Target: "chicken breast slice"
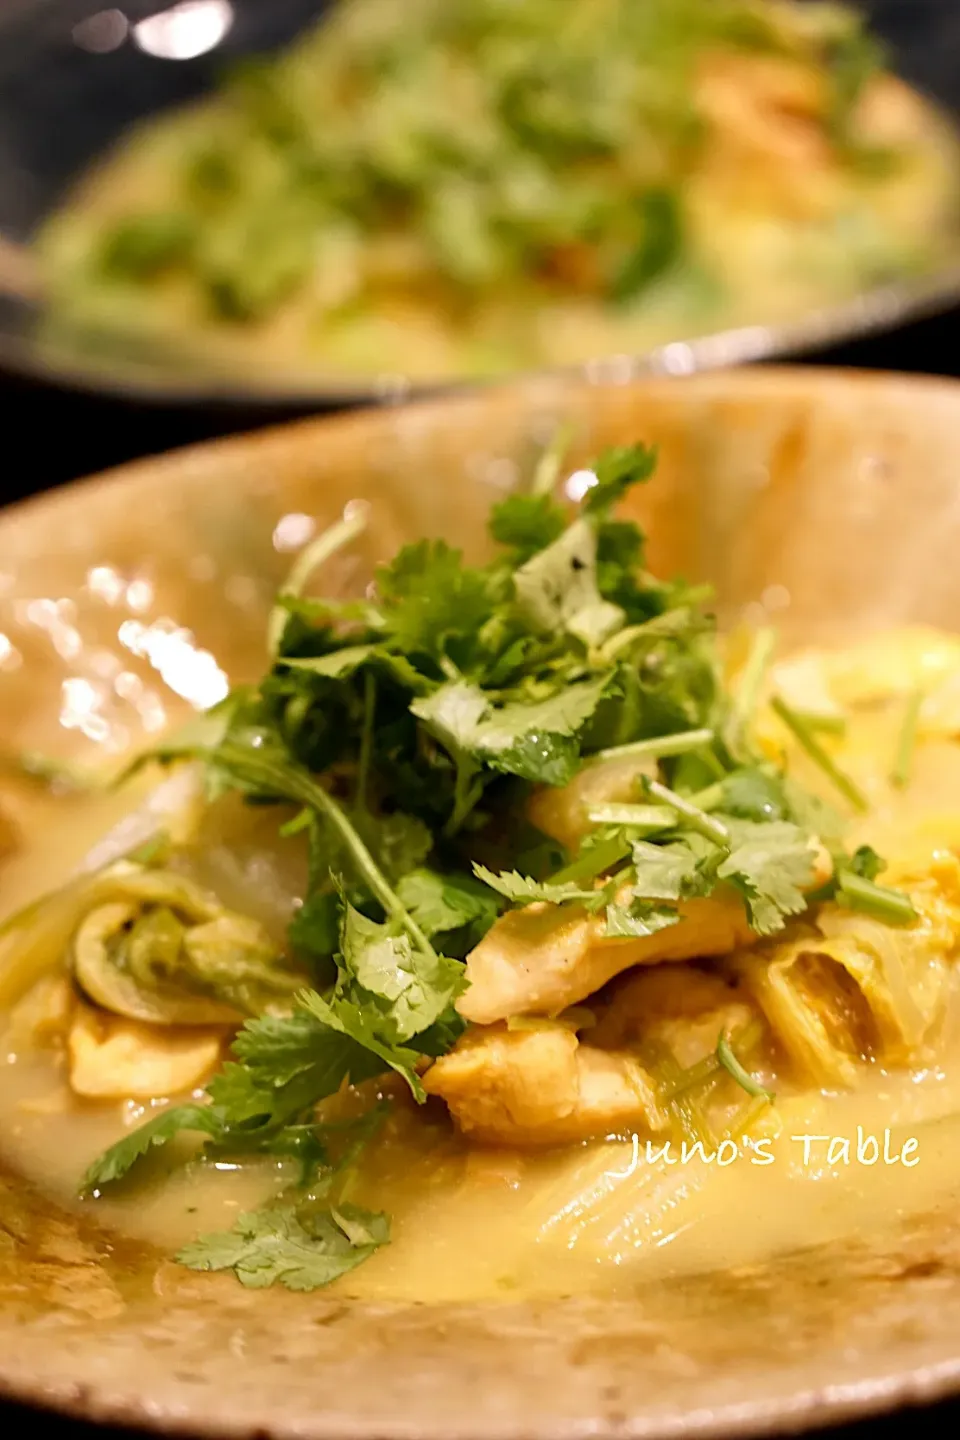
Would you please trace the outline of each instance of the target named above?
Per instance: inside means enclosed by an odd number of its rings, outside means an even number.
[[[633,1131],[655,1135],[671,1129],[675,1119],[658,1093],[657,1080],[637,1054],[653,1043],[681,1069],[695,1066],[714,1053],[719,1032],[734,1034],[760,1013],[757,1004],[733,976],[710,973],[691,967],[657,966],[617,981],[599,1004],[580,1014],[591,1027],[579,1040],[567,1019],[511,1030],[502,1024],[470,1028],[450,1054],[437,1062],[423,1078],[426,1091],[445,1100],[460,1130],[487,1143],[522,1148],[567,1143],[600,1135]],[[730,1119],[729,1097],[716,1099],[721,1127]],[[744,1098],[738,1091],[732,1109]]]
[[[539,902],[503,914],[468,958],[466,968],[468,987],[456,1006],[465,1019],[482,1026],[522,1014],[554,1015],[594,993],[620,973],[634,966],[722,956],[756,941],[742,903],[737,894],[719,892],[712,897],[679,903],[680,922],[638,939],[606,939],[604,915],[591,916],[578,907],[561,907]]]
[[[598,1022],[590,1031],[590,1043],[605,1049],[635,1049],[652,1040],[667,1048],[680,1068],[690,1068],[715,1052],[719,1033],[732,1035],[763,1013],[754,998],[734,974],[716,973],[692,966],[680,967],[666,965],[644,969],[617,981],[608,991],[601,1007],[595,1007]]]
[[[564,1144],[626,1129],[661,1132],[669,1122],[658,1103],[654,1084],[634,1058],[581,1043],[573,1030],[562,1025],[546,1023],[540,1028],[511,1030],[501,1025],[467,1031],[452,1053],[437,1061],[424,1077],[426,1091],[445,1100],[459,1129],[473,1138],[491,1144],[524,1147]]]

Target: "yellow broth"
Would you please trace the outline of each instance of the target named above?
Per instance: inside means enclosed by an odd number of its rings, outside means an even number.
[[[632,1288],[648,1277],[680,1275],[719,1266],[754,1264],[785,1250],[868,1230],[891,1217],[955,1205],[960,1193],[960,1007],[955,971],[932,1059],[918,1069],[898,1071],[867,1063],[857,1088],[841,1093],[809,1092],[778,1076],[776,1122],[762,1118],[753,1136],[768,1139],[769,1164],[745,1145],[732,1163],[649,1159],[645,1139],[621,1138],[525,1154],[474,1146],[455,1133],[442,1104],[416,1107],[400,1086],[385,1086],[393,1105],[383,1131],[348,1185],[347,1198],[391,1214],[393,1242],[335,1285],[339,1294],[431,1300]],[[105,1226],[151,1240],[167,1252],[200,1233],[228,1227],[240,1212],[263,1202],[291,1177],[289,1162],[260,1162],[241,1168],[191,1159],[190,1144],[182,1141],[157,1155],[107,1197],[79,1202],[76,1186],[86,1164],[151,1109],[135,1102],[90,1103],[72,1097],[55,1054],[4,1047],[0,1098],[0,1152],[4,1161],[66,1206],[88,1205]],[[871,811],[853,828],[880,851],[960,846],[960,746],[950,739],[922,739],[915,748],[910,785],[900,790],[888,779],[903,720],[903,701],[898,698],[852,711],[845,736],[824,742],[869,796]],[[131,798],[50,797],[26,786],[6,787],[1,806],[19,831],[20,849],[2,864],[2,907],[8,914],[65,878]],[[857,1160],[857,1131],[878,1137],[881,1157],[873,1164]],[[803,1134],[849,1138],[850,1154],[817,1141],[804,1158]],[[823,777],[802,758],[795,757],[795,773],[823,793]],[[335,1103],[350,1109],[357,1101],[347,1095]]]

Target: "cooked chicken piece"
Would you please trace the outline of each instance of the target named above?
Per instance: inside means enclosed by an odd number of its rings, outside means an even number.
[[[657,1101],[655,1089],[641,1066],[629,1055],[605,1051],[581,1043],[571,1028],[546,1021],[540,1028],[509,1030],[502,1026],[469,1030],[449,1055],[437,1061],[423,1079],[426,1090],[446,1101],[459,1128],[479,1140],[500,1145],[531,1146],[562,1144],[625,1129],[664,1130],[668,1122]]]
[[[668,1047],[680,1067],[689,1068],[714,1052],[721,1032],[732,1036],[760,1013],[750,994],[734,978],[690,967],[657,966],[619,980],[606,995],[595,1026],[590,1032],[590,1044],[611,1050],[633,1048],[652,1040]]]
[[[733,1035],[758,1014],[757,1007],[733,979],[685,967],[659,966],[631,977],[616,985],[592,1010],[598,1018],[583,1040],[578,1038],[568,1017],[513,1031],[501,1024],[470,1029],[451,1054],[438,1061],[424,1076],[427,1091],[444,1099],[460,1129],[488,1143],[523,1147],[564,1143],[630,1129],[656,1134],[669,1128],[672,1120],[658,1096],[655,1082],[635,1055],[652,1041],[667,1049],[680,1068],[692,1067],[714,1052],[720,1031]],[[592,1016],[585,1010],[581,1026]]]
[[[468,957],[466,965],[468,988],[456,1005],[461,1015],[472,1023],[487,1025],[517,1015],[554,1015],[590,996],[617,975],[634,966],[721,956],[757,942],[740,897],[732,890],[718,889],[712,897],[678,903],[680,922],[638,939],[609,939],[605,934],[605,916],[587,914],[580,906],[557,906],[540,901],[503,914]],[[832,875],[832,859],[824,847],[818,844],[812,853],[813,865],[808,890],[821,888]]]
[[[559,907],[540,902],[509,912],[500,918],[467,959],[468,988],[457,1004],[461,1014],[472,1023],[489,1024],[519,1014],[556,1014],[591,995],[621,972],[634,966],[725,955],[756,940],[739,897],[731,892],[679,904],[680,922],[641,939],[605,939],[603,915],[591,916],[578,907]]]
[[[219,1064],[223,1032],[163,1029],[111,1015],[80,1005],[68,1038],[69,1074],[70,1086],[76,1094],[91,1098],[130,1098],[153,1099],[189,1091],[203,1082]]]
[[[589,762],[583,766],[571,782],[561,787],[542,786],[536,789],[528,802],[527,813],[532,823],[545,833],[557,839],[566,849],[575,852],[591,825],[587,813],[588,807],[613,802],[640,802],[639,781],[643,774],[656,775],[656,759],[621,756],[609,760]]]

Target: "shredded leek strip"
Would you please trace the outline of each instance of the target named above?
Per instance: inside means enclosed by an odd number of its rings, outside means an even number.
[[[924,698],[923,692],[917,687],[911,694],[908,699],[897,744],[893,766],[890,776],[891,783],[898,788],[905,788],[909,783],[917,736],[917,729]]]
[[[847,719],[845,715],[813,711],[793,706],[793,714],[801,720],[810,730],[841,737],[845,735],[847,730]]]
[[[777,631],[772,627],[765,627],[758,630],[752,638],[750,651],[733,700],[731,719],[728,736],[731,749],[738,750],[748,737],[749,728],[757,703],[764,676],[768,668],[777,644]]]
[[[725,1140],[739,1141],[744,1138],[755,1121],[769,1114],[770,1106],[769,1102],[762,1097],[755,1097],[748,1100],[726,1128],[720,1137],[720,1144]]]
[[[612,802],[587,807],[587,817],[593,824],[618,825],[634,831],[650,833],[671,829],[676,825],[679,817],[677,811],[670,807],[657,805],[651,806]]]
[[[558,884],[580,882],[591,880],[630,855],[632,847],[629,839],[621,835],[614,835],[589,848],[560,870],[549,877],[549,884]]]
[[[814,735],[809,724],[778,695],[771,700],[771,708],[792,733],[804,750],[856,810],[864,813],[868,808],[866,798],[854,781],[839,768]]]
[[[684,1090],[692,1090],[708,1081],[719,1078],[720,1063],[715,1050],[694,1065],[685,1070],[678,1071],[680,1088]],[[734,1032],[731,1041],[743,1053],[749,1053],[758,1045],[763,1037],[764,1029],[763,1023],[755,1017]]]
[[[664,1104],[675,1120],[682,1135],[695,1143],[699,1140],[706,1147],[712,1147],[714,1140],[710,1126],[700,1107],[700,1097],[694,1097],[690,1092],[690,1087],[683,1084],[684,1071],[667,1045],[655,1040],[648,1040],[643,1047],[641,1061],[654,1079]]]

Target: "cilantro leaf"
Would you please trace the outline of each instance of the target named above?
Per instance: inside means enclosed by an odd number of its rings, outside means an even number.
[[[424,822],[418,818],[399,811],[377,817],[366,810],[343,807],[343,812],[386,878],[394,882],[424,861],[433,847],[433,836]],[[333,873],[353,884],[363,878],[355,863],[354,852],[350,842],[328,817],[317,818],[311,838],[311,862],[317,884]]]
[[[645,900],[636,898],[626,905],[611,903],[606,910],[606,936],[610,938],[645,937],[679,922],[680,917],[676,910],[664,905],[657,905]]]
[[[385,634],[404,651],[438,657],[443,654],[451,637],[469,637],[471,642],[490,615],[497,599],[488,572],[463,566],[461,553],[443,541],[421,540],[402,548],[390,565],[380,567],[376,578]]]
[[[587,493],[583,503],[586,513],[593,516],[606,516],[620,501],[631,487],[649,480],[656,468],[658,456],[656,448],[637,443],[629,446],[610,448],[601,455],[593,468],[598,482]]]
[[[591,717],[609,684],[608,675],[571,684],[546,699],[529,703],[517,701],[494,707],[479,688],[457,681],[440,687],[430,698],[412,703],[411,711],[422,719],[435,736],[455,754],[465,754],[491,766],[524,779],[557,785],[566,784],[576,771],[580,751],[574,737]]]
[[[524,622],[537,632],[551,634],[558,630],[566,630],[588,646],[599,645],[623,624],[623,610],[602,598],[597,583],[597,537],[593,526],[585,519],[580,519],[563,532],[549,547],[536,554],[515,572],[514,585],[519,613]]]
[[[206,1235],[182,1248],[176,1259],[187,1268],[203,1271],[232,1270],[241,1284],[253,1288],[264,1288],[278,1282],[290,1290],[303,1292],[323,1287],[354,1268],[390,1239],[389,1217],[344,1203],[337,1208],[316,1212],[304,1207],[283,1206],[242,1214],[231,1231]]]
[[[339,945],[339,916],[340,904],[336,892],[329,891],[316,891],[307,897],[290,922],[287,932],[289,942],[295,953],[315,961],[326,961],[336,953]]]
[[[846,827],[843,818],[834,807],[812,792],[808,792],[788,775],[781,777],[781,783],[791,819],[809,834],[818,836],[828,847],[841,841]]]
[[[580,749],[573,737],[556,734],[542,734],[535,731],[520,736],[514,743],[490,756],[489,760],[497,769],[532,782],[559,787],[568,784],[579,768]]]
[[[216,1136],[221,1130],[219,1114],[206,1105],[188,1104],[170,1107],[161,1111],[144,1124],[129,1132],[94,1161],[84,1174],[80,1188],[82,1194],[89,1194],[122,1178],[153,1147],[163,1146],[180,1133],[195,1132]]]
[[[369,849],[387,878],[395,883],[410,871],[422,864],[433,848],[433,836],[426,824],[417,817],[398,811],[376,817],[365,811],[349,812],[354,827]]]
[[[438,1021],[466,986],[464,966],[441,955],[427,955],[417,950],[408,936],[369,919],[345,901],[341,931],[341,983],[336,996],[347,995],[366,1019],[377,1014],[377,1033],[392,1045],[403,1044]]]
[[[734,820],[730,825],[732,848],[717,870],[718,877],[735,885],[743,894],[752,926],[760,935],[768,935],[782,928],[785,918],[803,912],[808,904],[803,890],[813,880],[814,860],[808,835],[793,823],[778,821],[767,823]]]
[[[343,1024],[312,1012],[308,1003],[315,993],[307,990],[297,997],[297,1006],[290,1016],[262,1016],[246,1022],[231,1046],[237,1059],[224,1065],[208,1086],[208,1093],[228,1126],[241,1126],[256,1121],[260,1127],[283,1125],[339,1090],[344,1083],[359,1084],[388,1068],[384,1057],[351,1035]]]
[[[551,544],[564,532],[567,522],[562,509],[547,495],[512,494],[492,507],[489,523],[490,534],[499,544],[510,547],[516,552],[516,559],[520,563]]]
[[[726,777],[723,784],[722,808],[724,812],[737,818],[761,822],[787,819],[789,810],[782,783],[779,778],[755,767],[741,769]]]
[[[470,927],[476,943],[496,919],[500,906],[484,887],[465,875],[447,875],[425,868],[419,868],[411,871],[398,882],[397,894],[424,932],[430,937]]]
[[[703,855],[693,843],[694,837],[688,836],[681,840],[661,845],[636,840],[631,848],[634,873],[632,885],[636,897],[646,900],[658,900],[675,901],[696,894],[704,893],[705,883],[702,873]]]
[[[540,882],[514,871],[496,874],[482,865],[474,863],[474,874],[499,894],[514,903],[522,904],[543,901],[553,904],[561,904],[573,901],[593,903],[597,901],[599,892],[595,889],[585,889],[571,882],[554,883]]]
[[[209,1105],[184,1105],[165,1110],[111,1146],[88,1170],[83,1182],[84,1190],[99,1188],[122,1177],[153,1146],[164,1144],[183,1131],[197,1131],[206,1135],[222,1150],[268,1148],[280,1130],[309,1113],[322,1100],[336,1093],[344,1083],[359,1084],[393,1067],[403,1074],[419,1099],[423,1094],[414,1070],[419,1055],[384,1044],[350,1013],[349,1005],[328,1006],[311,992],[304,992],[291,1016],[262,1016],[247,1022],[233,1041],[235,1060],[227,1062],[208,1084]],[[317,1014],[311,1012],[312,1001],[319,1002]]]
[[[306,990],[298,998],[299,1002],[322,1027],[340,1037],[338,1047],[328,1041],[332,1059],[338,1054],[351,1060],[353,1068],[345,1067],[340,1081],[348,1075],[354,1083],[392,1069],[405,1080],[416,1100],[421,1103],[426,1097],[417,1072],[422,1052],[398,1043],[380,1015],[363,1009],[350,994],[325,999],[315,992]],[[322,1073],[335,1073],[333,1064],[324,1067]]]
[[[380,647],[372,642],[365,644],[347,645],[318,656],[302,657],[284,657],[284,663],[291,668],[304,670],[331,679],[346,679],[378,653]]]
[[[412,713],[425,722],[429,730],[450,750],[468,752],[479,746],[478,736],[482,719],[490,709],[490,701],[480,688],[458,680],[441,686],[430,697],[412,702],[410,708]]]

